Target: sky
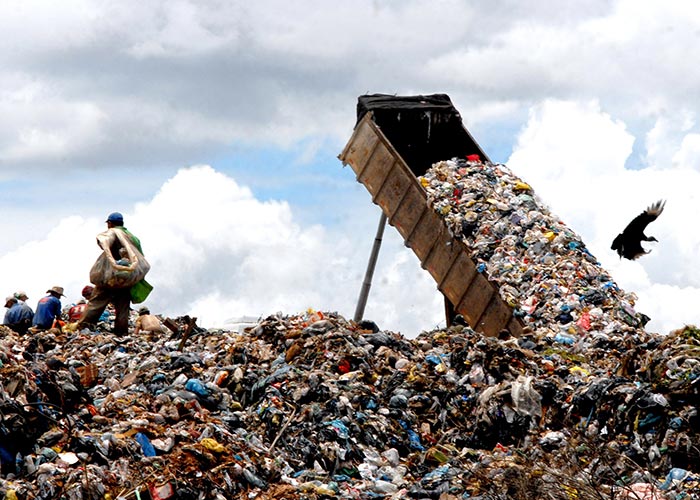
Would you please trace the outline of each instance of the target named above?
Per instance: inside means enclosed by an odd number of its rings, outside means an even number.
[[[0,240],[0,292],[27,291],[32,307],[52,285],[66,288],[65,304],[77,301],[99,251],[95,241],[109,212],[123,212],[126,226],[141,239],[154,290],[146,303],[153,312],[173,317],[189,314],[205,327],[219,327],[239,318],[322,310],[353,317],[380,214],[367,191],[338,159],[354,128],[357,96],[376,93],[403,95],[447,93],[473,136],[493,161],[505,163],[531,186],[550,209],[574,230],[621,287],[639,297],[635,308],[651,317],[650,330],[666,333],[687,324],[700,324],[700,284],[697,191],[700,181],[700,71],[697,66],[700,37],[700,8],[695,1],[606,0],[581,2],[495,0],[488,2],[438,0],[266,1],[63,1],[8,0],[0,3],[0,25],[5,41],[0,48],[0,190],[3,236]],[[444,304],[435,284],[394,228],[387,226],[364,316],[384,328],[411,337],[444,324]],[[620,260],[609,245],[632,218],[658,199],[667,199],[665,211],[646,231],[658,238],[647,255],[636,261]]]

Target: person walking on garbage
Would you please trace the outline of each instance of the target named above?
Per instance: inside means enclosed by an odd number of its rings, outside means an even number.
[[[77,329],[81,330],[85,328],[94,329],[106,307],[111,303],[115,309],[115,320],[113,332],[118,335],[127,335],[128,329],[130,303],[144,300],[145,296],[134,298],[134,292],[146,290],[146,297],[151,288],[143,278],[150,268],[143,255],[140,240],[125,228],[122,213],[113,212],[106,218],[107,230],[97,235],[97,243],[103,252],[92,267],[90,274],[90,280],[95,286],[90,297],[85,312],[78,322]],[[121,258],[123,253],[128,254],[128,263]]]
[[[57,325],[61,329],[60,320],[62,308],[60,297],[64,296],[64,288],[59,286],[55,286],[48,290],[46,296],[39,300],[32,322],[33,329],[38,330],[47,330]]]
[[[135,327],[134,334],[137,334],[142,331],[145,332],[157,332],[164,333],[164,328],[160,320],[157,316],[150,314],[150,310],[146,306],[139,308],[138,313],[139,315],[135,322]]]

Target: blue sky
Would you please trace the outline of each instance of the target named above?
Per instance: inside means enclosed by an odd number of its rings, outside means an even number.
[[[0,207],[4,216],[0,248],[0,284],[7,294],[25,288],[33,302],[54,284],[66,287],[68,301],[77,299],[98,251],[93,239],[110,211],[123,211],[127,225],[140,236],[152,265],[151,278],[156,287],[148,306],[169,315],[192,314],[211,326],[235,317],[318,308],[352,316],[380,212],[338,157],[353,130],[358,95],[448,93],[472,135],[493,160],[507,163],[578,233],[623,288],[638,294],[638,308],[652,317],[651,327],[663,331],[698,321],[694,306],[700,299],[700,274],[695,265],[700,238],[695,219],[700,165],[700,73],[696,67],[700,11],[695,2],[603,1],[568,3],[504,0],[482,3],[457,0],[258,1],[177,0],[161,2],[67,0],[56,5],[30,0],[10,0],[0,4],[0,26],[7,41],[0,50]],[[412,336],[443,321],[443,304],[434,284],[392,228],[388,228],[366,314],[383,326]],[[665,213],[653,226],[660,243],[641,261],[621,262],[609,248],[610,241],[631,218],[662,196],[668,199]]]

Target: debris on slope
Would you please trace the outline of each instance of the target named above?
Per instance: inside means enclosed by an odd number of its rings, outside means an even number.
[[[530,186],[511,172],[506,165],[483,162],[476,158],[437,162],[419,180],[428,193],[428,201],[436,212],[442,216],[453,235],[462,239],[469,249],[478,269],[499,286],[500,295],[515,311],[515,316],[522,318],[525,325],[542,333],[551,332],[569,340],[579,331],[597,331],[604,335],[632,331],[645,325],[649,318],[634,311],[635,296],[622,291],[589,251],[579,236],[554,215],[538,198]]]
[[[309,311],[302,315],[268,317],[244,333],[195,330],[181,349],[181,339],[141,334],[123,338],[104,333],[48,331],[29,338],[1,328],[0,455],[2,474],[0,492],[7,498],[133,499],[313,498],[428,498],[446,500],[465,498],[638,498],[700,498],[698,393],[700,334],[691,326],[663,337],[638,331],[612,336],[583,336],[573,345],[537,333],[501,342],[460,326],[424,333],[412,340],[391,332],[365,330],[336,314]]]

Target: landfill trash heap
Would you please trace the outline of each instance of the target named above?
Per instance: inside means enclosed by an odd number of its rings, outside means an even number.
[[[698,391],[700,330],[689,326],[664,336],[635,330],[604,337],[581,331],[573,345],[536,332],[502,341],[460,325],[423,333],[414,339],[377,328],[365,329],[337,314],[309,311],[299,315],[266,317],[243,333],[195,329],[184,344],[176,336],[146,334],[119,337],[105,332],[46,332],[24,337],[0,326],[0,497],[8,499],[373,499],[615,499],[632,498],[663,499],[700,498]]]
[[[514,316],[520,318],[525,326],[542,334],[555,333],[573,343],[580,330],[593,332],[602,337],[643,328],[649,318],[634,310],[636,295],[621,290],[588,250],[580,237],[553,214],[539,199],[530,186],[511,172],[507,166],[478,160],[454,159],[435,163],[419,180],[427,192],[428,202],[442,218],[452,234],[463,241],[479,271],[498,286],[500,296],[514,311]]]

